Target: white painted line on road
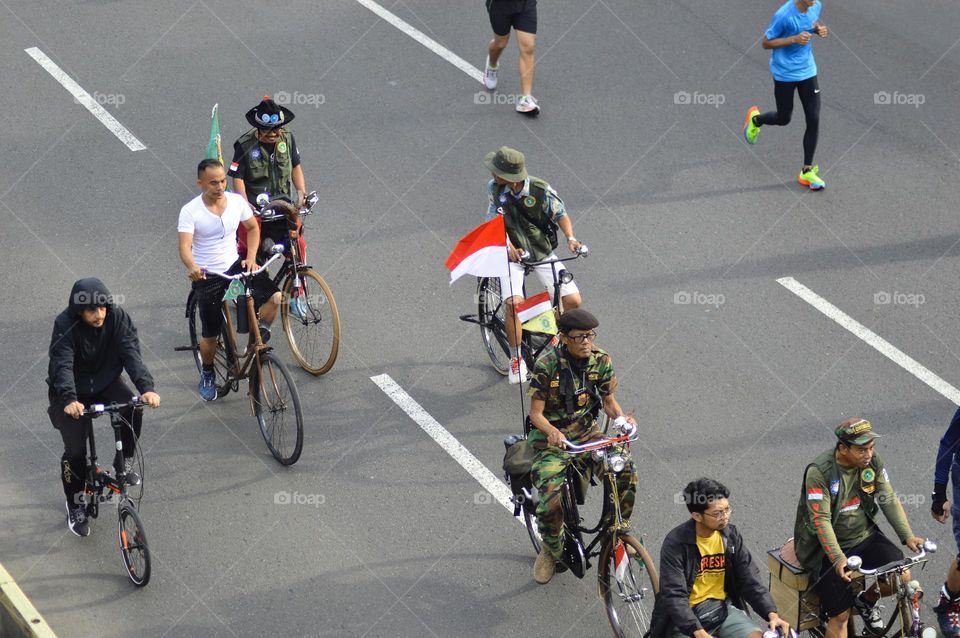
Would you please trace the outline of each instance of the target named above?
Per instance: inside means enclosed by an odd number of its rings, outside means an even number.
[[[825,299],[791,277],[784,277],[776,281],[841,326],[849,331],[940,394],[955,404],[960,405],[960,391],[924,366],[855,320]]]
[[[367,8],[387,22],[417,41],[462,71],[475,80],[482,83],[483,73],[466,61],[425,34],[372,0],[355,0],[360,4]]]
[[[81,104],[132,151],[143,150],[147,147],[108,112],[85,90],[44,53],[35,46],[24,50],[29,55],[56,80]]]
[[[386,373],[369,378],[395,403],[469,473],[500,503],[513,514],[514,506],[510,499],[512,495],[510,488],[498,478],[437,421],[414,399],[405,391]]]

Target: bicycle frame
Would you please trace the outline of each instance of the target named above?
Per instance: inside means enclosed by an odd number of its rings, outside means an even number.
[[[96,519],[98,512],[98,506],[102,500],[102,495],[105,490],[127,499],[126,490],[126,474],[124,470],[123,446],[120,431],[123,427],[133,427],[117,412],[109,410],[110,422],[116,439],[115,452],[113,462],[114,468],[121,468],[115,477],[99,465],[93,426],[93,419],[108,412],[102,409],[95,409],[100,405],[95,405],[86,411],[83,417],[86,437],[89,450],[89,461],[83,494],[85,499],[89,497],[91,501],[83,503],[90,511],[90,515]],[[131,407],[135,410],[142,410],[143,403],[136,399]]]
[[[572,511],[567,511],[564,505],[564,521],[571,538],[579,547],[579,552],[584,558],[583,568],[590,568],[589,559],[599,555],[603,544],[611,534],[616,535],[625,528],[620,507],[620,497],[616,479],[618,473],[613,468],[605,450],[624,444],[629,448],[629,443],[637,439],[637,428],[619,437],[599,439],[579,445],[566,443],[567,451],[573,454],[593,454],[595,459],[602,460],[603,504],[599,520],[595,526],[587,529],[581,525],[579,513],[574,495],[576,491],[575,483],[578,479],[579,471],[575,464],[571,463],[567,468],[562,490],[561,505],[566,502],[570,502]],[[582,541],[581,534],[595,534],[594,538],[585,546]],[[583,570],[578,567],[571,567],[578,577],[583,577]],[[629,471],[626,467],[622,471]]]
[[[925,541],[918,554],[875,569],[865,569],[860,567],[858,557],[850,557],[847,562],[855,564],[850,566],[867,577],[874,577],[878,588],[882,580],[895,588],[891,593],[896,599],[896,607],[887,624],[884,636],[888,633],[898,615],[901,622],[900,633],[905,638],[935,638],[936,630],[932,627],[923,627],[920,617],[920,603],[923,593],[916,581],[904,582],[904,573],[916,566],[924,566],[928,560],[927,553],[934,553],[938,547],[932,541]],[[868,589],[865,582],[864,589]]]

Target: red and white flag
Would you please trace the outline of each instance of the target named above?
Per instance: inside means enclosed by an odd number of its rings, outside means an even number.
[[[463,275],[468,274],[480,277],[506,277],[508,273],[508,261],[504,220],[502,215],[498,215],[476,228],[458,242],[445,263],[451,274],[451,284]]]
[[[618,582],[623,582],[624,577],[629,559],[624,542],[622,540],[618,540],[615,550],[615,575]]]
[[[528,298],[516,306],[517,316],[522,324],[544,313],[552,310],[551,300],[549,292],[546,291],[533,297]]]

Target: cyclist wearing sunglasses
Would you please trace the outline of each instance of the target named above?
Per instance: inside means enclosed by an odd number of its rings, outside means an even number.
[[[614,395],[618,383],[609,354],[595,346],[597,319],[587,311],[580,308],[566,311],[558,321],[560,346],[546,349],[535,364],[530,383],[530,419],[533,429],[527,438],[536,451],[532,465],[532,481],[539,493],[536,516],[543,543],[534,567],[534,580],[545,585],[552,577],[563,548],[564,527],[560,496],[567,466],[573,461],[587,477],[594,469],[595,460],[590,455],[574,457],[563,450],[566,441],[580,443],[601,434],[596,419],[601,409],[619,424],[625,421],[636,424],[632,416],[625,416]],[[627,450],[623,449],[623,455],[628,464],[627,469],[616,476],[622,517],[627,522],[633,510],[637,483],[636,470]]]
[[[806,469],[797,511],[794,533],[796,554],[802,566],[817,576],[814,588],[820,597],[822,607],[829,618],[825,638],[846,638],[850,608],[854,608],[862,618],[867,632],[882,633],[886,630],[877,602],[880,596],[891,593],[886,583],[878,590],[876,586],[855,596],[851,586],[851,577],[846,568],[848,556],[855,555],[862,558],[864,567],[873,568],[903,559],[903,553],[878,527],[878,515],[882,512],[901,542],[916,553],[925,540],[913,534],[905,512],[890,483],[888,473],[875,449],[878,436],[873,430],[870,422],[858,417],[843,421],[835,431],[837,439],[835,446],[819,455]],[[909,572],[905,572],[905,581],[909,579]]]
[[[299,207],[304,204],[307,192],[298,148],[292,133],[285,128],[295,117],[292,111],[278,104],[267,95],[245,114],[246,120],[253,128],[239,138],[234,144],[234,155],[227,174],[232,180],[233,191],[245,197],[255,209],[257,196],[267,192],[271,198],[284,197]],[[260,241],[269,236],[277,243],[286,238],[286,228],[274,222],[277,226],[277,233],[261,232]],[[240,254],[246,254],[246,231],[242,226],[238,231],[238,250]],[[300,255],[305,256],[306,248],[301,227],[300,240]],[[256,223],[260,226],[261,220],[257,216]],[[296,193],[291,189],[291,181]]]

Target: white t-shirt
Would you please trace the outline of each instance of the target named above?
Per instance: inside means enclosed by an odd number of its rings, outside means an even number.
[[[227,205],[222,215],[218,216],[212,213],[203,202],[201,194],[183,206],[179,214],[178,232],[192,233],[192,253],[195,263],[200,267],[217,272],[224,272],[238,260],[237,241],[237,230],[240,223],[252,217],[253,213],[245,198],[236,193],[226,192]]]

